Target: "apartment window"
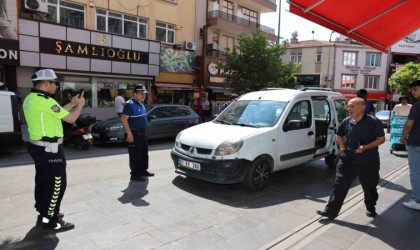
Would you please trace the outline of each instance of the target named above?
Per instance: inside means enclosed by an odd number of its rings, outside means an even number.
[[[357,52],[344,52],[343,59],[343,65],[348,66],[356,66],[357,56]]]
[[[295,62],[296,60],[296,54],[291,54],[290,59],[291,62]]]
[[[377,90],[379,86],[379,76],[365,76],[365,81],[364,88],[366,89],[370,89]]]
[[[173,44],[175,43],[175,27],[174,25],[158,22],[156,22],[156,40],[166,43]]]
[[[70,2],[58,0],[48,0],[48,11],[47,20],[53,22],[59,23],[65,25],[80,28],[85,28],[85,9],[84,5],[72,3]]]
[[[242,21],[246,22],[246,24],[252,27],[256,28],[258,21],[258,13],[254,11],[241,6],[239,8],[243,16],[240,18],[245,19]]]
[[[367,54],[366,52],[366,62],[365,66],[380,66],[380,55],[382,54],[378,53],[372,53],[368,52]]]
[[[222,3],[222,12],[224,12],[228,14],[229,15],[233,16],[233,12],[234,6],[233,2],[223,0]]]
[[[322,60],[322,52],[317,52],[316,58],[316,62],[321,62]]]
[[[348,75],[344,74],[342,75],[341,84],[341,88],[344,89],[355,89],[356,75]]]
[[[301,62],[302,60],[302,53],[298,53],[297,56],[297,62]]]
[[[97,30],[111,33],[120,34],[133,37],[147,38],[148,21],[144,18],[121,14],[100,9],[97,9],[96,14],[96,28]]]

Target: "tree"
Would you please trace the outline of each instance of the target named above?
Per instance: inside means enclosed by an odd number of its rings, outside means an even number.
[[[219,63],[218,66],[225,75],[225,81],[231,89],[233,91],[240,94],[251,91],[261,90],[263,88],[286,87],[293,87],[296,81],[294,74],[298,65],[292,62],[286,64],[281,61],[281,56],[285,54],[287,49],[287,44],[270,46],[266,36],[262,34],[260,30],[256,29],[251,36],[244,34],[239,34],[238,43],[231,52],[228,48],[226,61]]]
[[[390,87],[398,90],[402,95],[406,95],[409,93],[408,86],[411,83],[417,80],[420,80],[420,64],[410,62],[399,69],[398,71],[391,75],[390,80],[389,78],[388,83]]]

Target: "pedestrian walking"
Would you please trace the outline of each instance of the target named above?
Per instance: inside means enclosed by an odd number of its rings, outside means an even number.
[[[24,101],[23,106],[24,115],[27,123],[30,140],[28,144],[28,151],[35,163],[35,207],[38,212],[37,226],[41,226],[45,229],[57,232],[69,230],[74,228],[74,224],[63,221],[62,219],[64,215],[60,212],[60,205],[65,192],[67,183],[66,170],[66,161],[62,145],[63,133],[62,120],[73,124],[79,116],[85,103],[83,92],[73,97],[70,103],[62,107],[50,96],[54,95],[59,85],[58,79],[55,73],[52,69],[40,69],[32,77],[34,87]]]
[[[412,95],[416,101],[413,105],[408,116],[407,121],[403,129],[403,133],[401,137],[400,142],[405,143],[407,148],[408,154],[408,160],[410,172],[410,181],[412,188],[412,193],[411,197],[409,201],[402,203],[405,207],[413,209],[420,210],[420,80],[417,80],[409,85],[409,89]]]
[[[121,116],[124,108],[125,102],[125,100],[123,96],[122,95],[122,90],[118,90],[118,95],[115,97],[114,102],[115,109],[118,116]]]
[[[235,94],[232,94],[229,99],[229,101],[222,104],[220,108],[220,112],[221,112],[229,106],[232,102],[236,101],[239,96]]]
[[[361,98],[353,98],[348,103],[348,109],[350,116],[344,119],[339,125],[336,138],[340,153],[340,160],[337,168],[335,181],[331,195],[327,204],[323,211],[316,211],[319,215],[333,219],[338,215],[353,180],[358,177],[364,191],[365,205],[367,210],[366,215],[370,217],[376,217],[376,212],[375,207],[378,196],[376,187],[379,181],[379,174],[380,162],[378,148],[379,145],[385,142],[385,137],[382,123],[375,117],[364,114],[365,106],[365,101]]]
[[[368,94],[368,92],[364,89],[360,89],[357,93],[357,97],[364,99],[365,103],[365,108],[366,106],[364,113],[370,115],[375,116],[375,109],[373,103],[371,101],[367,100]]]
[[[144,101],[148,92],[145,86],[141,84],[135,86],[133,96],[124,107],[121,118],[121,121],[126,134],[128,146],[129,160],[129,164],[131,171],[131,181],[145,181],[144,177],[150,177],[155,175],[148,171],[149,158],[148,153],[148,146],[147,139],[145,134],[148,122],[146,110],[143,104]]]
[[[400,96],[399,99],[400,104],[395,105],[392,111],[392,114],[395,115],[404,116],[408,116],[410,112],[412,105],[408,103],[408,97],[406,96]]]

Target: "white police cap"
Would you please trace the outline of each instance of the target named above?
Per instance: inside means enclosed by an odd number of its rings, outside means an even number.
[[[42,69],[35,72],[35,73],[32,77],[32,81],[59,81],[57,76],[54,71],[55,70],[49,69]]]

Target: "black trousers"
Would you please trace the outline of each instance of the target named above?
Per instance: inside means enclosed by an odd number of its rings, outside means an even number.
[[[66,171],[66,160],[64,155],[63,146],[59,144],[58,153],[51,153],[45,152],[45,147],[34,145],[28,142],[28,151],[34,161],[36,173],[35,174],[35,207],[41,216],[51,219],[56,219],[60,209],[61,202],[65,192],[67,184]]]
[[[367,210],[371,211],[375,211],[375,206],[378,199],[377,186],[379,179],[379,170],[380,166],[379,164],[375,164],[355,162],[348,159],[341,159],[337,167],[335,182],[333,188],[332,193],[326,206],[325,211],[334,216],[338,215],[340,211],[347,194],[352,182],[356,176],[358,177],[364,192],[364,202]]]
[[[131,176],[140,176],[147,171],[148,167],[149,160],[148,151],[148,145],[146,136],[144,131],[132,131],[134,139],[133,143],[128,143],[129,162],[131,171]]]

